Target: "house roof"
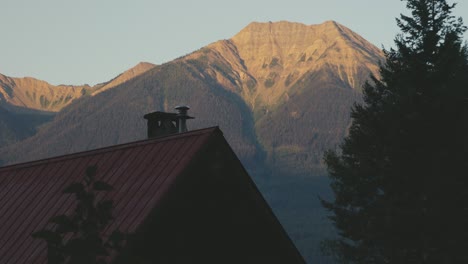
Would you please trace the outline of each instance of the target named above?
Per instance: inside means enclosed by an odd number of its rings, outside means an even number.
[[[193,158],[209,140],[211,136],[223,133],[215,127],[141,141],[31,162],[3,167],[0,168],[0,243],[0,263],[45,263],[46,244],[42,240],[32,238],[31,234],[49,225],[48,221],[51,217],[73,211],[75,204],[75,196],[63,194],[63,189],[71,183],[81,181],[84,177],[86,168],[91,165],[97,165],[97,172],[96,179],[102,180],[113,186],[115,190],[107,194],[107,198],[112,199],[115,205],[114,212],[115,220],[109,230],[119,229],[124,232],[129,233],[134,232],[164,195],[177,176],[183,172]]]

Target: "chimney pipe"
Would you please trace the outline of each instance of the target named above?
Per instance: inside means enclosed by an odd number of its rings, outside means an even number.
[[[178,132],[181,133],[186,132],[188,131],[186,123],[187,118],[188,119],[194,119],[194,117],[191,117],[187,115],[187,113],[190,108],[190,107],[182,105],[183,106],[177,106],[174,108],[178,111],[177,115],[178,121],[179,119],[178,126]]]
[[[173,113],[161,112],[159,111],[146,114],[143,118],[147,119],[148,138],[152,138],[167,135],[178,133],[186,132],[188,131],[186,123],[186,119],[194,119],[194,117],[188,116],[187,112],[190,108],[187,106],[178,106],[175,108],[179,113]]]

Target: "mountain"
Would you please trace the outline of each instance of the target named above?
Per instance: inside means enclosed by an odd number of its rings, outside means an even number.
[[[73,101],[89,92],[92,88],[88,85],[78,86],[71,86],[63,85],[55,86],[43,81],[29,77],[21,78],[14,78],[3,75],[0,74],[0,103],[14,106],[24,108],[43,111],[56,112]]]
[[[94,90],[91,94],[93,96],[97,94],[117,86],[130,80],[131,79],[136,77],[155,67],[156,65],[151,63],[145,62],[140,62],[135,66],[130,69],[119,75],[113,79],[105,83],[99,84],[94,87],[93,86]]]
[[[89,85],[73,86],[75,85],[64,85],[54,86],[44,81],[29,77],[21,78],[16,78],[10,77],[0,74],[0,148],[34,135],[39,127],[43,124],[52,120],[56,113],[76,100],[86,95],[93,96],[103,91],[110,89],[127,81],[147,71],[155,66],[154,64],[142,62],[111,80],[107,82],[90,87]]]
[[[143,62],[121,74],[112,80],[92,87],[88,85],[81,85],[77,86],[71,85],[52,85],[44,81],[29,77],[21,78],[16,78],[10,77],[0,74],[0,104],[7,108],[35,110],[51,112],[57,112],[75,100],[85,95],[90,94],[94,95],[100,92],[107,90],[125,82],[145,72],[155,66],[154,64]]]
[[[43,81],[28,77],[24,78],[13,78],[0,74],[0,147],[4,147],[16,142],[20,141],[35,134],[39,126],[51,120],[56,112],[73,101],[89,92],[92,88],[86,85],[80,86],[67,86],[65,85],[55,86]]]
[[[19,112],[19,113],[10,111],[4,108],[0,104],[0,148],[20,141],[35,134],[38,127],[44,123],[51,121],[53,117],[53,115],[36,112]]]
[[[369,77],[369,71],[374,74],[378,73],[378,63],[381,59],[381,51],[361,37],[347,28],[333,21],[329,21],[317,26],[307,26],[303,24],[282,21],[277,23],[252,23],[245,28],[230,40],[217,42],[209,46],[201,53],[196,53],[189,57],[201,58],[210,50],[215,53],[214,57],[232,66],[234,75],[230,76],[235,81],[234,86],[240,86],[240,93],[246,102],[254,109],[264,106],[273,106],[287,99],[288,94],[294,91],[294,85],[306,75],[311,73],[326,70],[333,72],[338,81],[353,89],[360,89],[363,83]],[[227,81],[221,77],[217,80],[229,87],[229,77]]]
[[[202,76],[208,76],[229,91],[239,95],[248,106],[253,114],[257,139],[266,152],[269,163],[279,165],[274,171],[295,171],[303,173],[322,168],[321,159],[323,151],[337,144],[344,136],[349,120],[349,110],[353,102],[360,99],[361,87],[368,78],[370,73],[378,77],[378,66],[383,57],[381,51],[351,30],[333,21],[328,21],[320,25],[307,26],[303,24],[282,21],[277,23],[252,23],[231,39],[214,43],[184,58],[186,62],[195,65]]]
[[[378,63],[382,58],[382,53],[374,46],[349,29],[333,21],[329,21],[319,25],[307,25],[282,21],[275,23],[251,23],[231,39],[215,42],[193,53],[163,65],[140,64],[109,82],[93,87],[68,87],[69,98],[65,92],[57,92],[45,83],[33,89],[18,89],[27,85],[18,85],[10,91],[29,99],[28,107],[48,105],[48,110],[55,110],[76,98],[88,93],[94,96],[83,97],[63,109],[50,124],[44,126],[38,134],[24,142],[2,150],[4,160],[9,163],[62,154],[144,138],[145,124],[141,117],[145,113],[156,110],[171,111],[173,106],[185,103],[192,107],[192,114],[198,118],[190,124],[192,129],[219,124],[236,151],[245,162],[255,164],[261,159],[276,168],[272,171],[283,171],[303,173],[322,168],[321,157],[324,150],[338,144],[345,134],[349,121],[349,108],[360,96],[360,88],[370,74],[378,75]],[[46,92],[55,96],[49,96],[46,104],[36,100]],[[58,86],[57,91],[62,91],[66,88]],[[8,78],[18,83],[18,79]]]
[[[317,195],[324,197],[330,195],[326,188],[328,182],[322,177],[311,177],[311,175],[323,175],[322,155],[325,150],[334,147],[341,142],[350,123],[349,112],[354,102],[361,100],[361,87],[371,74],[378,76],[378,66],[383,57],[382,52],[350,29],[333,21],[329,21],[318,25],[307,25],[282,21],[274,23],[252,23],[230,39],[215,42],[188,55],[162,65],[140,65],[144,73],[132,75],[128,72],[107,83],[92,87],[89,96],[82,96],[58,111],[53,120],[43,125],[35,135],[22,141],[0,149],[0,158],[6,164],[64,154],[142,139],[146,138],[146,125],[143,115],[153,111],[173,111],[174,106],[184,104],[191,106],[190,115],[197,117],[188,123],[189,129],[219,125],[227,139],[255,179],[262,192],[306,258],[317,260],[320,254],[317,246],[322,238],[333,234],[333,229],[327,224],[325,213],[317,199]]]

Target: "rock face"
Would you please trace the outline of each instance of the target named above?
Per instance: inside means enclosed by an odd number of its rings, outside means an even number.
[[[156,65],[151,63],[145,62],[140,62],[139,64],[119,75],[115,78],[108,82],[101,84],[97,85],[94,87],[94,91],[92,93],[93,96],[99,93],[100,93],[117,86],[130,80],[138,76],[155,67]]]
[[[201,54],[197,52],[188,57],[202,58],[208,52],[206,49],[213,51],[217,60],[223,60],[233,69],[231,78],[236,81],[232,84],[241,88],[240,93],[253,109],[258,106],[273,106],[286,96],[297,81],[306,74],[327,69],[336,73],[338,79],[353,89],[360,90],[369,73],[378,76],[378,63],[382,58],[382,53],[373,45],[349,29],[333,21],[328,21],[319,25],[307,25],[282,21],[275,23],[252,23],[242,30],[231,39],[214,43],[203,49]],[[219,82],[229,85],[228,81],[221,76],[217,78]]]
[[[241,97],[253,113],[257,140],[265,151],[269,164],[279,164],[277,171],[303,168],[302,173],[323,167],[321,160],[324,151],[338,144],[345,134],[349,120],[349,109],[356,100],[360,100],[361,87],[371,74],[378,76],[379,62],[384,58],[381,51],[351,30],[333,21],[329,21],[319,25],[307,25],[282,21],[275,23],[251,23],[231,39],[216,42],[182,59],[187,63],[195,66],[204,78],[210,78],[229,91]]]
[[[85,95],[94,95],[112,88],[125,82],[141,74],[154,67],[155,65],[150,63],[142,62],[118,76],[112,80],[92,87],[88,85],[75,86],[73,85],[61,85],[55,86],[43,81],[29,77],[21,78],[13,78],[0,74],[0,103],[6,107],[11,106],[27,109],[51,112],[57,112],[75,100]]]
[[[172,107],[183,103],[192,106],[192,114],[198,117],[191,123],[191,128],[199,128],[219,124],[236,151],[246,163],[257,164],[265,162],[272,171],[306,173],[322,168],[321,159],[323,151],[338,144],[345,134],[349,121],[349,109],[355,101],[360,99],[360,88],[371,74],[378,75],[378,63],[382,58],[381,51],[349,29],[333,21],[329,21],[319,25],[308,25],[287,22],[267,23],[251,23],[231,39],[215,42],[191,54],[160,66],[142,63],[106,83],[91,87],[51,87],[46,82],[35,81],[35,85],[26,85],[30,79],[2,78],[3,96],[12,102],[51,111],[56,111],[85,93],[91,95],[59,112],[54,121],[45,126],[38,134],[24,142],[2,150],[7,162],[40,158],[125,142],[144,138],[145,125],[141,116],[148,112],[156,110],[172,111]],[[18,89],[18,87],[34,87],[27,89]],[[42,94],[48,101],[40,100]]]
[[[44,83],[43,89],[25,89],[20,92],[16,91],[19,81],[13,78],[3,77],[0,92],[11,103],[23,106],[58,111],[54,119],[41,127],[37,134],[20,142],[0,149],[0,162],[6,164],[97,148],[146,138],[146,124],[142,115],[154,111],[173,111],[174,106],[184,104],[191,106],[190,115],[197,117],[188,123],[189,130],[218,125],[233,148],[254,177],[263,193],[309,262],[333,263],[321,257],[318,245],[333,229],[327,229],[326,215],[316,196],[327,197],[326,187],[328,183],[321,177],[309,177],[323,173],[322,155],[325,150],[335,147],[343,138],[350,123],[349,112],[354,102],[361,100],[361,87],[371,74],[378,75],[378,62],[383,59],[382,53],[374,46],[347,28],[331,20],[320,25],[307,25],[286,22],[250,24],[231,39],[218,41],[177,60],[161,65],[141,64],[106,83],[89,88],[82,88],[89,96],[81,96],[81,91],[76,87],[69,90],[81,100],[70,100],[65,108],[58,107],[61,103],[49,103],[48,108],[41,105],[40,95],[44,95],[51,102],[62,102],[53,88]],[[9,142],[17,140],[13,137],[18,126],[11,122],[15,118],[1,119],[9,113],[2,110],[0,104],[0,133],[3,127],[11,128],[3,133]],[[30,94],[36,90],[36,100],[27,100],[26,90]]]
[[[57,112],[65,106],[69,104],[74,100],[88,93],[92,88],[86,85],[82,86],[69,86],[63,85],[55,86],[43,81],[28,77],[22,78],[12,78],[0,74],[0,103],[7,103],[14,106],[36,110],[53,112]]]
[[[85,85],[80,86],[66,85],[55,86],[43,81],[28,77],[24,78],[13,78],[0,74],[0,148],[4,148],[9,145],[34,135],[40,126],[52,120],[57,113],[77,99],[87,96],[94,96],[126,82],[142,74],[155,66],[154,64],[143,62],[121,74],[112,80],[92,87]]]

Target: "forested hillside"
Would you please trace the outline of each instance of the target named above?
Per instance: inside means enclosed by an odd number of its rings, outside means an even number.
[[[354,102],[361,100],[361,87],[371,74],[378,75],[378,64],[383,55],[377,48],[352,31],[333,21],[310,26],[297,23],[282,22],[274,23],[252,23],[231,39],[218,41],[188,55],[162,65],[141,65],[146,71],[130,78],[115,78],[123,81],[108,89],[103,84],[88,96],[80,97],[57,113],[54,120],[43,126],[37,134],[20,142],[0,149],[0,156],[6,164],[65,154],[138,140],[146,138],[146,125],[143,115],[153,111],[172,111],[175,106],[185,104],[191,107],[189,115],[196,117],[188,123],[189,130],[219,125],[230,144],[253,176],[262,191],[302,252],[306,252],[309,259],[319,259],[318,243],[325,234],[332,234],[333,230],[325,223],[325,214],[317,200],[317,195],[328,195],[326,182],[312,176],[322,176],[324,172],[322,161],[324,151],[338,145],[347,133],[350,109]]]
[[[146,138],[146,125],[142,117],[146,113],[156,110],[172,111],[172,107],[184,101],[194,109],[191,114],[197,117],[196,122],[189,123],[190,129],[219,125],[225,131],[229,131],[226,135],[229,141],[234,145],[241,156],[246,157],[255,157],[260,154],[257,150],[253,121],[248,108],[241,99],[221,88],[215,82],[208,82],[197,75],[194,67],[182,62],[177,62],[158,67],[148,72],[141,78],[132,79],[123,86],[98,94],[93,97],[84,97],[78,100],[72,105],[64,109],[55,117],[54,121],[48,124],[35,136],[28,139],[5,150],[1,153],[13,160],[27,160],[34,159],[39,156],[58,155],[111,145]]]
[[[270,171],[306,174],[322,169],[321,158],[324,150],[337,145],[345,134],[349,121],[349,108],[360,96],[360,88],[370,73],[377,74],[378,62],[382,55],[379,50],[352,31],[333,21],[311,26],[283,21],[276,23],[252,23],[231,39],[216,42],[186,56],[160,66],[142,63],[111,81],[93,88],[92,96],[75,98],[73,103],[59,112],[53,122],[47,125],[35,136],[8,148],[3,148],[0,152],[6,163],[30,160],[116,144],[145,138],[143,114],[157,110],[172,111],[174,106],[184,104],[192,106],[191,114],[197,118],[188,125],[193,129],[209,126],[219,125],[242,160],[250,165],[268,163]]]
[[[38,127],[44,123],[48,122],[53,119],[53,115],[49,113],[27,112],[22,113],[18,113],[10,111],[0,106],[0,148],[4,148],[9,145],[22,140],[33,135],[37,132]],[[0,166],[2,159],[0,155]]]

